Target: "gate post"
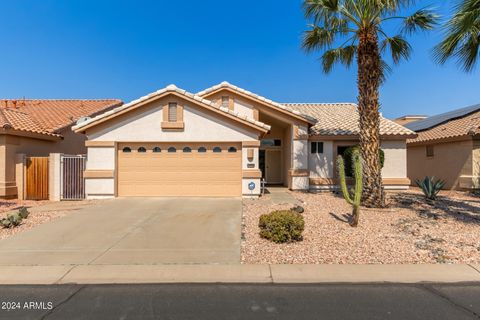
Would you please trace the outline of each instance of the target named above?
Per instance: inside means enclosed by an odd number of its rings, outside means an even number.
[[[15,178],[17,189],[17,197],[20,201],[25,199],[25,181],[26,177],[25,173],[26,161],[26,154],[16,154],[15,165]]]
[[[60,201],[61,199],[61,153],[51,153],[49,156],[49,200],[54,201]]]

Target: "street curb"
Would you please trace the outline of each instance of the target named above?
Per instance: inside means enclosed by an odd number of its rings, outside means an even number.
[[[405,265],[301,265],[297,264],[287,265],[266,264],[252,265],[245,264],[217,265],[198,264],[180,265],[99,265],[35,266],[0,266],[0,284],[8,285],[19,284],[65,284],[69,283],[84,284],[183,283],[327,283],[419,283],[430,282],[441,283],[480,282],[480,267],[466,264],[427,264]]]

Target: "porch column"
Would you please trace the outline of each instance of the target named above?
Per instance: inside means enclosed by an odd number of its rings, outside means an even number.
[[[292,190],[309,190],[309,176],[308,153],[308,127],[300,125],[292,125],[292,158],[291,168],[289,171],[289,188]]]
[[[257,197],[261,194],[261,189],[260,182],[262,174],[259,168],[259,151],[260,141],[257,140],[253,141],[243,141],[242,144],[242,197]]]

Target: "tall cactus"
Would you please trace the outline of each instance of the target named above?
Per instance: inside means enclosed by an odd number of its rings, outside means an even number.
[[[352,218],[349,224],[353,227],[356,227],[358,224],[360,212],[360,207],[362,191],[363,175],[361,154],[357,151],[352,152],[352,166],[354,173],[354,177],[355,181],[354,186],[351,191],[347,188],[345,169],[345,165],[343,157],[340,154],[337,158],[337,166],[340,179],[340,184],[343,195],[348,204],[352,205],[353,209],[352,214]],[[350,195],[352,191],[353,195]]]

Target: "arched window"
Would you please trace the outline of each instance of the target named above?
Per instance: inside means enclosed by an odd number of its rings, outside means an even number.
[[[145,153],[146,152],[146,148],[144,147],[140,147],[136,150],[140,153]]]
[[[213,150],[214,153],[221,153],[222,151],[223,150],[219,147],[214,147]]]
[[[193,150],[189,147],[184,147],[183,150],[184,153],[191,153],[192,151]]]
[[[208,150],[204,147],[199,147],[198,150],[199,153],[204,153]]]
[[[124,147],[122,150],[122,152],[126,153],[130,153],[131,152],[131,148],[129,147]]]
[[[159,147],[155,147],[151,150],[155,153],[160,153],[161,152],[161,148]]]
[[[234,147],[229,147],[228,150],[229,153],[233,153],[237,152],[237,149]]]
[[[169,153],[175,153],[176,152],[176,148],[174,147],[169,147],[168,150]]]

